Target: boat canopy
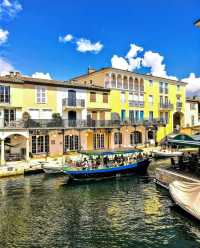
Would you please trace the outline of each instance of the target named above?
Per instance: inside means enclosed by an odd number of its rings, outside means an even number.
[[[119,150],[103,151],[80,151],[81,154],[88,156],[106,156],[121,155],[129,154],[140,153],[144,151],[140,149],[131,149],[129,150]]]
[[[168,138],[167,142],[171,144],[179,145],[187,147],[195,147],[200,148],[200,140],[194,139],[190,136],[185,134],[179,134],[177,135],[172,138]]]

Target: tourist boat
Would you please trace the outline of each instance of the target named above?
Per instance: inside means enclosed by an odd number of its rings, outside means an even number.
[[[188,213],[199,220],[200,220],[200,207],[199,209],[200,203],[200,183],[193,183],[177,181],[173,181],[169,186],[169,190],[172,198],[176,204]]]
[[[113,177],[117,177],[122,175],[135,174],[145,174],[150,163],[150,159],[148,158],[143,158],[142,156],[138,156],[138,154],[141,154],[141,150],[129,150],[125,151],[110,151],[104,152],[88,153],[90,154],[84,153],[84,155],[90,157],[92,156],[93,158],[98,156],[100,159],[102,163],[98,168],[83,168],[69,166],[64,168],[63,172],[68,175],[70,179],[75,180],[92,180]],[[134,155],[139,157],[131,161],[130,160],[123,163],[125,164],[120,164],[114,165],[112,159],[116,156],[122,156],[127,157],[127,159]],[[109,157],[109,161],[107,165],[103,165],[103,161],[105,157]]]
[[[152,151],[152,156],[155,158],[160,158],[158,159],[164,158],[168,158],[181,156],[181,155],[184,153],[180,151],[176,151],[162,150],[156,150]]]

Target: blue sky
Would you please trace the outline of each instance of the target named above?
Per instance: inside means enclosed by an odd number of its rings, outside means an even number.
[[[111,65],[111,59],[114,54],[127,60],[125,57],[130,49],[130,44],[134,44],[143,48],[143,51],[138,53],[135,57],[143,57],[145,52],[150,51],[164,57],[162,64],[166,65],[165,72],[169,75],[173,75],[180,79],[188,77],[192,71],[198,76],[200,75],[200,30],[194,27],[193,22],[200,17],[200,0],[194,0],[187,1],[179,0],[142,0],[138,1],[134,0],[103,0],[99,1],[91,0],[60,0],[56,1],[44,0],[21,0],[16,1],[12,0],[0,0],[0,3],[6,2],[12,4],[16,3],[21,5],[21,9],[9,15],[5,10],[0,19],[0,29],[8,31],[7,39],[0,46],[0,58],[11,64],[14,69],[18,70],[27,75],[31,75],[37,72],[49,73],[53,78],[60,79],[66,79],[81,73],[85,73],[88,66],[99,68]],[[99,52],[83,52],[77,51],[77,43],[81,38],[88,39],[94,44],[98,42],[104,46]],[[69,33],[74,37],[72,41],[65,42],[59,42],[59,36],[63,37]],[[146,67],[142,66],[134,69],[142,72],[150,72],[152,67]]]

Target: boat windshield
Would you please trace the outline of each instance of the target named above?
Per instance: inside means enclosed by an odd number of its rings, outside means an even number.
[[[88,170],[95,169],[112,168],[120,166],[124,166],[135,163],[139,160],[146,158],[146,156],[143,152],[125,153],[112,153],[107,152],[106,154],[97,155],[93,153],[89,156],[84,154],[81,160],[79,161],[67,161],[67,166],[72,167],[77,169]]]

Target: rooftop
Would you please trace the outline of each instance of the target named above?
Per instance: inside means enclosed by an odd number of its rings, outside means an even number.
[[[9,83],[22,84],[26,84],[43,85],[55,87],[74,88],[85,89],[101,91],[105,91],[109,92],[110,90],[103,87],[88,83],[83,85],[77,81],[71,80],[66,81],[58,80],[45,79],[29,77],[19,74],[21,73],[15,72],[17,73],[11,72],[9,73],[11,74],[4,76],[0,76],[0,82]]]
[[[93,69],[92,72],[89,72],[72,78],[69,80],[77,80],[82,77],[88,77],[86,76],[91,75],[105,70],[110,70],[123,73],[125,72],[128,73],[133,76],[143,77],[149,80],[150,79],[154,80],[167,81],[174,84],[182,84],[187,85],[187,83],[179,80],[176,80],[168,78],[161,77],[150,75],[152,74],[145,74],[133,72],[126,70],[119,69],[110,67],[103,67],[103,68],[96,70]]]

